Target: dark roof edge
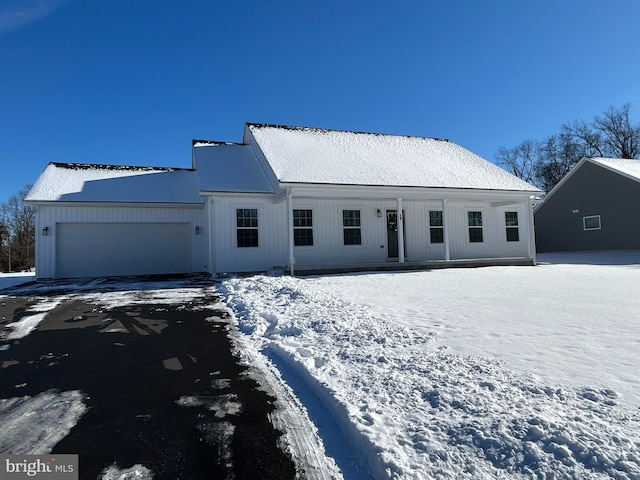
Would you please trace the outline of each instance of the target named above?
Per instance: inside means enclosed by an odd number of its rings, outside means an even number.
[[[295,126],[282,125],[265,123],[257,123],[247,122],[246,125],[250,127],[265,128],[277,128],[287,130],[305,131],[314,132],[320,132],[324,133],[331,132],[340,132],[364,135],[411,138],[433,140],[454,143],[450,140],[445,138],[428,137],[411,135],[407,135],[387,133],[370,132],[349,130],[331,129],[315,127]]]
[[[64,162],[52,162],[48,163],[59,168],[64,168],[78,170],[98,169],[105,170],[154,171],[191,171],[194,170],[190,168],[172,167],[148,166],[121,165],[107,164],[70,163]]]

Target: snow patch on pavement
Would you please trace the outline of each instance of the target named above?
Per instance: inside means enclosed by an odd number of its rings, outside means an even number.
[[[31,397],[26,396],[17,398],[0,399],[0,453],[15,454],[48,454],[55,445],[68,434],[70,430],[79,420],[86,411],[87,407],[83,402],[84,394],[78,391],[59,392],[54,390],[50,390]]]
[[[59,305],[67,297],[57,297],[52,299],[38,299],[36,304],[27,310],[29,312],[40,312],[33,315],[27,316],[18,321],[7,324],[6,327],[11,330],[7,336],[7,340],[21,339],[28,335],[37,328],[38,324],[43,321],[47,314],[49,312]]]
[[[115,464],[104,470],[99,480],[152,480],[154,476],[152,471],[142,465],[135,465],[129,468],[121,469]]]

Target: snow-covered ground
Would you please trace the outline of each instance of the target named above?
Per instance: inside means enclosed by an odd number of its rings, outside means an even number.
[[[495,267],[299,278],[262,276],[227,279],[206,290],[176,283],[151,287],[124,285],[111,293],[96,294],[89,284],[63,296],[45,294],[26,316],[45,315],[55,302],[74,297],[108,306],[154,299],[167,305],[219,291],[238,328],[230,330],[238,352],[269,391],[278,398],[273,424],[286,431],[283,445],[299,463],[303,478],[334,479],[527,478],[599,478],[640,479],[640,328],[640,257],[639,253],[611,254],[542,255],[538,267]],[[60,405],[60,432],[64,433],[72,419],[82,414],[81,392],[63,392],[53,401]],[[4,430],[9,418],[7,411],[19,404],[17,399],[0,400],[0,419]],[[130,471],[114,468],[103,478],[121,478]],[[12,332],[29,332],[33,322],[11,326]],[[148,465],[134,468],[146,475]],[[36,397],[19,401],[42,401]]]
[[[306,406],[324,441],[327,453],[335,459],[345,478],[587,478],[640,478],[640,368],[638,360],[640,303],[640,254],[608,255],[579,260],[580,256],[546,257],[563,263],[526,267],[498,267],[349,275],[312,278],[262,277],[226,280],[220,288],[238,323],[237,343],[246,358],[266,357]]]

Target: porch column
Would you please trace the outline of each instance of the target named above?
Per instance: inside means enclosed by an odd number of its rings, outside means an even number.
[[[442,202],[443,224],[443,236],[445,252],[444,253],[444,261],[450,261],[449,236],[449,230],[448,207],[448,203],[447,199],[443,199]]]
[[[295,262],[294,253],[294,224],[293,220],[292,197],[292,191],[288,189],[287,194],[288,226],[289,236],[288,234],[289,254],[289,272],[291,276],[294,276],[294,266]]]
[[[527,222],[529,231],[528,238],[528,249],[529,259],[530,257],[535,264],[536,261],[536,257],[535,234],[534,219],[532,202],[528,199],[525,203],[525,210],[527,213]]]
[[[208,249],[208,270],[212,277],[215,277],[217,273],[215,261],[215,246],[214,223],[214,196],[209,196],[206,201],[205,213],[207,225],[207,233],[208,237],[207,241]]]
[[[397,202],[397,208],[398,242],[398,263],[404,263],[405,259],[404,242],[404,224],[403,220],[402,199],[398,197]]]

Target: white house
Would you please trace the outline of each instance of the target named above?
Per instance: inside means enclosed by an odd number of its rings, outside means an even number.
[[[464,264],[534,264],[535,252],[531,199],[541,191],[449,140],[258,124],[246,124],[242,143],[193,141],[191,169],[178,169],[49,163],[25,200],[36,206],[36,271],[39,278],[166,273],[209,272],[215,274],[284,270],[294,273],[348,270],[418,268]]]

